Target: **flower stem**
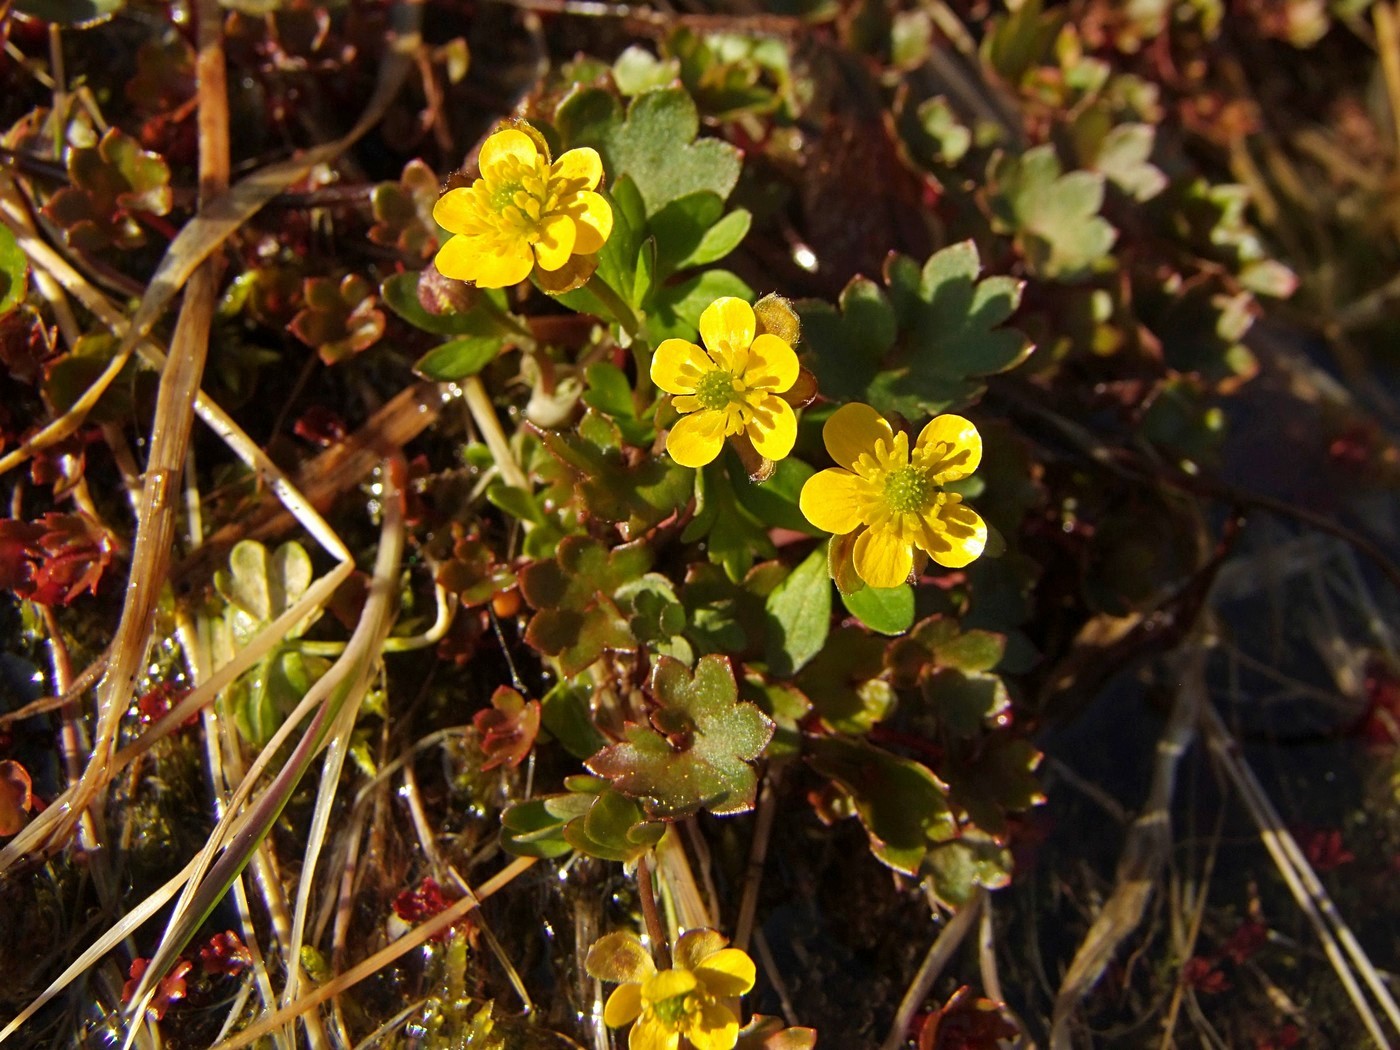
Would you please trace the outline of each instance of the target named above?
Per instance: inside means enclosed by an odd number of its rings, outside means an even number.
[[[588,280],[584,287],[611,313],[612,319],[616,321],[630,339],[635,340],[639,337],[640,325],[635,313],[627,302],[595,272]]]
[[[648,933],[652,946],[652,954],[659,970],[669,969],[671,965],[669,943],[658,910],[654,892],[652,873],[647,857],[643,856],[638,860],[637,879],[641,906]]]

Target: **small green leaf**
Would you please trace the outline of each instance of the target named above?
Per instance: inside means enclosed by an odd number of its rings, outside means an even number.
[[[758,520],[769,526],[783,528],[813,536],[824,535],[820,530],[815,529],[800,510],[799,499],[802,486],[816,472],[803,461],[789,457],[778,462],[772,475],[762,482],[739,486],[735,493],[739,503]]]
[[[606,170],[618,176],[627,175],[635,182],[650,217],[674,200],[695,192],[710,191],[725,200],[738,180],[741,164],[739,150],[717,139],[695,140],[700,126],[698,111],[687,92],[676,85],[643,93],[631,101],[624,118],[618,100],[602,89],[590,88],[577,91],[564,100],[556,114],[556,124],[567,146],[593,145],[602,154]]]
[[[27,293],[28,262],[13,233],[7,226],[0,225],[0,317],[5,316],[22,301]]]
[[[811,553],[768,597],[765,607],[768,621],[766,658],[772,673],[783,678],[790,678],[799,671],[821,650],[830,629],[831,609],[831,582],[827,567],[826,551],[820,548]]]
[[[1010,850],[973,829],[965,831],[957,840],[941,844],[929,852],[925,865],[930,885],[939,901],[952,908],[960,908],[970,902],[978,886],[994,890],[1010,884],[1012,862]]]
[[[1002,732],[967,744],[951,753],[947,771],[951,800],[966,811],[969,818],[982,832],[1003,838],[1007,831],[1007,814],[1025,811],[1046,800],[1035,773],[1043,755],[1028,741]]]
[[[863,742],[834,736],[810,740],[812,767],[850,794],[857,813],[870,838],[871,848],[878,860],[897,871],[912,875],[917,873],[931,847],[952,838],[958,830],[947,803],[947,786],[922,764],[899,757]]]
[[[380,285],[380,295],[386,305],[404,320],[426,332],[448,336],[500,336],[507,330],[501,316],[504,311],[504,299],[495,290],[479,294],[493,298],[491,305],[480,303],[470,310],[432,313],[423,307],[418,296],[419,272],[405,272],[391,275]]]
[[[427,379],[440,382],[454,382],[477,374],[497,357],[502,349],[503,341],[499,336],[466,336],[448,341],[421,357],[414,365],[415,373]]]
[[[651,566],[651,552],[641,541],[610,550],[592,538],[570,536],[559,543],[556,558],[528,565],[519,575],[522,594],[537,611],[526,630],[525,640],[539,651],[558,658],[565,675],[576,675],[607,651],[635,651],[637,643],[613,596],[628,581],[636,579]]]
[[[843,603],[849,612],[872,630],[882,634],[893,636],[902,634],[913,624],[915,612],[914,592],[912,587],[906,584],[891,588],[876,588],[867,586],[848,594],[841,594]]]
[[[704,808],[721,815],[751,810],[758,783],[751,764],[762,754],[774,732],[774,724],[752,703],[739,701],[737,687],[728,658],[712,655],[701,658],[693,674],[680,662],[664,655],[654,666],[650,691],[655,704],[648,725],[629,724],[623,741],[599,752],[585,763],[592,772],[608,779],[619,792],[639,800],[648,814],[656,819],[675,820]]]
[[[988,172],[993,212],[1001,228],[1015,235],[1016,244],[1033,273],[1046,279],[1069,282],[1084,280],[1105,264],[1118,233],[1099,213],[1104,197],[1104,174],[1077,170],[1064,175],[1053,144],[1044,144],[1017,156],[1004,152],[993,159]]]
[[[889,683],[883,679],[885,646],[883,640],[854,627],[842,626],[832,632],[821,650],[796,678],[795,684],[810,700],[815,711],[826,726],[835,732],[854,736],[869,732],[872,726],[888,717],[894,709],[896,697]]]
[[[798,304],[805,337],[814,357],[813,368],[825,396],[838,400],[864,400],[880,411],[915,416],[938,413],[973,400],[985,387],[980,378],[1012,368],[1030,354],[1030,342],[1017,329],[1001,327],[1020,304],[1021,283],[1011,278],[994,276],[978,280],[981,265],[976,245],[969,240],[942,249],[929,258],[922,268],[906,256],[892,255],[885,265],[885,290],[864,277],[853,278],[841,295],[839,313],[827,304],[809,301]]]
[[[754,292],[739,276],[725,270],[708,270],[688,279],[659,288],[654,293],[647,325],[651,338],[657,343],[666,338],[680,338],[693,341],[697,335],[699,318],[704,309],[720,297],[733,296],[751,302]]]
[[[730,580],[741,580],[757,557],[772,557],[776,552],[764,526],[737,501],[735,485],[750,485],[731,450],[726,449],[717,461],[706,466],[696,473],[696,506],[694,516],[680,537],[686,542],[706,538],[706,554],[710,561],[723,566]]]
[[[965,673],[949,668],[936,670],[925,678],[922,684],[923,694],[942,724],[957,736],[971,737],[1010,705],[1010,698],[1000,676],[982,672]]]
[[[562,680],[546,693],[541,702],[542,722],[545,729],[558,740],[570,754],[579,759],[585,759],[607,744],[607,740],[594,723],[589,705],[590,689],[582,684]]]

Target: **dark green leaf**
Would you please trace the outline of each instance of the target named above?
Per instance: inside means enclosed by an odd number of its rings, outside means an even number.
[[[663,286],[654,292],[647,325],[650,338],[657,343],[666,338],[680,338],[693,341],[697,336],[699,316],[715,299],[731,295],[751,302],[754,293],[743,280],[727,270],[709,270],[677,283]]]
[[[699,129],[699,116],[693,101],[681,87],[672,86],[643,93],[631,102],[624,118],[617,98],[598,88],[578,90],[563,101],[556,115],[556,123],[567,146],[589,145],[599,149],[608,172],[631,177],[645,202],[647,215],[653,215],[674,200],[696,192],[709,191],[726,200],[737,181],[741,164],[739,150],[717,139],[695,139]]]
[[[812,766],[850,795],[870,839],[872,851],[879,860],[895,870],[911,875],[916,874],[932,845],[952,839],[957,829],[946,800],[947,788],[929,769],[914,761],[902,758],[863,742],[837,737],[825,737],[810,741]]]
[[[821,650],[829,632],[831,615],[831,582],[827,567],[826,551],[820,548],[813,552],[769,595],[766,603],[767,621],[767,637],[766,656],[771,672],[779,677],[790,678],[800,670]]]
[[[586,763],[591,771],[610,780],[617,791],[640,800],[649,816],[673,821],[703,808],[719,815],[751,810],[758,782],[751,763],[761,755],[773,734],[774,725],[754,704],[740,701],[728,658],[712,655],[701,658],[693,674],[679,661],[663,656],[654,667],[650,691],[655,704],[648,725],[628,725],[624,741],[602,750]]]
[[[6,226],[0,225],[0,317],[6,315],[22,301],[27,293],[28,263],[11,230]]]
[[[500,336],[465,336],[447,342],[422,356],[414,366],[414,372],[427,379],[442,382],[454,382],[477,374],[497,357],[504,345]]]
[[[986,836],[970,830],[954,841],[941,844],[929,852],[925,865],[932,888],[939,901],[952,908],[960,908],[970,902],[977,887],[996,889],[1009,885],[1013,860],[1010,851]]]
[[[893,636],[902,634],[913,624],[915,612],[914,592],[912,587],[906,584],[891,588],[877,588],[866,586],[849,594],[842,594],[841,598],[847,610],[870,629],[882,634]]]

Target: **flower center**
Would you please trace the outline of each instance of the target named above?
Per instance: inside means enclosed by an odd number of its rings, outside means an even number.
[[[670,1028],[675,1029],[688,1012],[686,1008],[687,993],[656,1001],[652,1005],[657,1017]]]
[[[714,369],[703,376],[696,382],[695,395],[703,409],[720,410],[728,406],[735,398],[736,393],[734,379],[731,373],[723,369]]]
[[[939,489],[929,478],[926,469],[908,464],[894,469],[886,474],[884,485],[884,501],[891,510],[897,513],[920,513],[927,509]]]

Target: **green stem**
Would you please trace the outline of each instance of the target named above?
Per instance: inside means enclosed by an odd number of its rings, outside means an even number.
[[[671,968],[670,946],[657,907],[653,884],[653,875],[647,857],[643,856],[638,861],[636,876],[643,915],[657,968],[663,970]]]
[[[616,321],[631,340],[636,341],[639,335],[640,325],[635,313],[627,302],[595,272],[588,280],[584,287],[612,314],[612,319]]]

